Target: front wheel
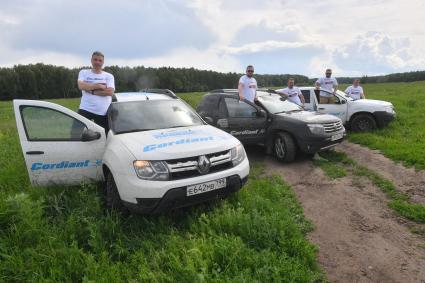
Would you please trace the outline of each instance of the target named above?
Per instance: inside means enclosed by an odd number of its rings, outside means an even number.
[[[108,209],[115,210],[127,214],[128,210],[123,204],[118,191],[115,181],[111,172],[109,172],[107,176],[105,188],[105,198],[106,206]]]
[[[276,134],[274,140],[274,154],[279,161],[286,163],[292,162],[295,158],[296,154],[296,148],[295,143],[292,137],[288,133],[282,132]]]
[[[376,122],[373,116],[369,114],[357,114],[352,120],[350,124],[350,128],[355,132],[365,132],[373,130],[377,128]]]

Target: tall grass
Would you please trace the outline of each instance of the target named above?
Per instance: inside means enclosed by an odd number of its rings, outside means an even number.
[[[44,281],[51,282],[218,282],[315,282],[324,280],[323,275],[316,262],[317,248],[306,240],[306,233],[312,229],[311,223],[304,218],[303,212],[290,187],[277,177],[261,178],[262,164],[254,164],[248,183],[241,191],[227,199],[180,210],[157,216],[132,215],[127,218],[104,208],[101,187],[91,184],[73,187],[33,188],[29,182],[16,131],[10,102],[0,102],[0,108],[5,111],[0,114],[5,119],[0,128],[0,282]],[[79,99],[54,101],[72,109],[77,110]]]
[[[413,166],[418,169],[425,169],[425,106],[425,82],[415,82],[411,83],[396,83],[374,84],[363,85],[367,98],[389,101],[394,104],[397,114],[397,118],[388,127],[368,133],[350,133],[347,138],[351,141],[365,145],[371,148],[380,150],[383,154],[392,159],[399,161],[408,166]]]

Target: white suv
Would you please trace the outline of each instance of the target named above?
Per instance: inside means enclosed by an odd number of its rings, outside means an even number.
[[[186,206],[227,195],[240,189],[246,181],[249,173],[249,163],[244,149],[240,142],[228,133],[206,124],[192,108],[168,90],[148,90],[144,92],[132,93],[117,93],[108,111],[108,116],[111,129],[106,137],[103,128],[73,111],[54,103],[32,100],[14,100],[14,108],[19,137],[30,179],[33,186],[64,185],[75,185],[88,180],[106,181],[105,191],[107,207],[125,209],[142,213],[155,213],[174,208]]]
[[[396,115],[393,104],[385,101],[366,99],[354,100],[343,92],[338,90],[335,95],[326,90],[322,89],[318,90],[313,87],[301,87],[300,89],[305,99],[305,109],[310,110],[317,111],[324,114],[331,114],[340,118],[344,124],[354,131],[367,131],[375,129],[377,127],[384,127],[394,119]],[[330,104],[320,104],[320,92],[324,92],[332,98]]]

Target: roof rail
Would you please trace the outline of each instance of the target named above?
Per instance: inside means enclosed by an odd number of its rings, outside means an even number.
[[[265,88],[259,88],[261,89],[257,89],[257,91],[261,91],[271,93],[276,93],[276,91],[272,89],[268,88],[269,89]]]
[[[236,93],[239,91],[236,89],[215,89],[207,92],[211,93]]]
[[[172,91],[168,89],[143,89],[139,92],[150,93],[163,94],[175,99],[178,98],[176,94]]]

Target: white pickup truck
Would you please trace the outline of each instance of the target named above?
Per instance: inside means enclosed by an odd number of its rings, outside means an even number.
[[[110,130],[107,137],[103,128],[73,111],[54,103],[32,100],[14,100],[14,109],[19,137],[31,183],[35,186],[72,185],[87,181],[104,181],[107,207],[144,213],[155,213],[174,208],[186,206],[216,198],[225,196],[240,189],[246,181],[249,173],[249,164],[244,148],[238,140],[229,134],[205,123],[193,109],[168,90],[149,90],[145,92],[133,93],[117,93],[108,111]]]
[[[314,87],[299,87],[305,99],[305,110],[317,111],[321,113],[334,115],[340,118],[347,127],[354,131],[369,131],[374,129],[377,127],[383,127],[389,124],[394,119],[396,115],[393,104],[385,101],[368,99],[354,100],[343,92],[338,90],[335,95],[323,89],[318,90]],[[332,97],[330,104],[320,104],[320,92],[325,92]]]

